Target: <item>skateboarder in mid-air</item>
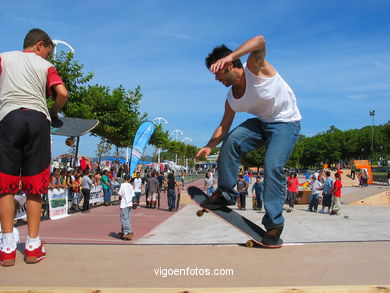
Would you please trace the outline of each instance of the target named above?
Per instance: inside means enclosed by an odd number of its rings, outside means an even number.
[[[48,193],[51,154],[50,133],[50,125],[51,117],[57,117],[59,112],[66,102],[68,93],[61,79],[53,65],[47,61],[54,47],[52,40],[45,32],[39,29],[31,29],[24,39],[23,51],[15,51],[0,54],[0,194],[0,218],[3,235],[3,240],[0,252],[0,265],[11,266],[15,264],[16,242],[13,236],[14,207],[14,196],[19,190],[19,183],[21,183],[21,188],[27,195],[26,207],[27,213],[28,235],[25,248],[25,262],[30,263],[36,263],[42,260],[46,254],[43,243],[39,237],[39,233],[41,210],[41,193]],[[49,111],[46,101],[47,96],[56,97],[53,108]]]
[[[285,198],[286,180],[284,172],[284,168],[291,154],[299,134],[301,115],[297,106],[295,95],[289,86],[272,66],[265,59],[266,51],[265,40],[263,36],[257,36],[242,44],[239,48],[233,51],[223,45],[215,48],[206,59],[206,65],[217,80],[231,89],[228,91],[223,118],[207,145],[199,150],[197,157],[209,156],[213,147],[223,141],[218,160],[218,188],[209,199],[209,204],[226,205],[235,205],[238,194],[235,188],[241,153],[248,152],[264,145],[266,148],[264,168],[264,204],[266,212],[261,222],[267,230],[262,239],[262,245],[269,247],[281,247],[283,242],[280,238],[283,229],[284,219],[282,215]],[[230,128],[234,119],[235,112],[245,112],[253,114],[256,118],[248,119],[229,133]],[[239,58],[249,53],[246,64],[242,64]]]

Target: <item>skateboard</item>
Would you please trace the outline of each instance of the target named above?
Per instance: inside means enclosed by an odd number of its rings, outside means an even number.
[[[210,213],[216,216],[250,238],[246,243],[246,247],[252,247],[257,244],[261,245],[262,237],[264,235],[265,231],[260,227],[248,219],[226,206],[220,207],[216,207],[216,209],[210,209],[211,206],[205,207],[204,204],[206,204],[208,200],[208,196],[200,189],[191,185],[188,189],[188,193],[191,197],[192,201],[196,204],[202,208],[197,211],[196,215],[200,217],[205,213]]]
[[[94,119],[86,119],[66,117],[62,117],[58,118],[52,118],[52,123],[50,132],[54,135],[59,135],[63,136],[76,137],[81,136],[89,132],[95,128],[98,124],[100,120]]]

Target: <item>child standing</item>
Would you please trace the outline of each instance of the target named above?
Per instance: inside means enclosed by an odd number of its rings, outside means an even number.
[[[341,191],[342,185],[341,181],[341,177],[340,173],[336,173],[335,176],[336,179],[333,186],[333,193],[331,207],[331,214],[334,215],[339,215],[340,213],[340,205]]]
[[[298,187],[299,183],[296,172],[292,172],[288,177],[287,182],[287,188],[288,186],[287,192],[289,203],[289,207],[286,212],[290,212],[294,210],[295,200],[296,197],[298,193]]]
[[[312,193],[310,198],[309,209],[311,211],[317,212],[319,199],[320,191],[322,185],[318,180],[318,176],[314,175],[312,177],[312,184],[311,182],[312,188]]]
[[[325,213],[325,208],[327,207],[328,209],[328,213],[330,213],[331,204],[332,200],[333,188],[333,181],[330,176],[331,176],[331,173],[328,171],[326,171],[326,179],[325,183],[322,188],[323,190],[323,195],[322,208],[320,212],[321,213]]]
[[[120,204],[120,216],[121,224],[122,240],[131,240],[133,235],[131,224],[131,212],[133,204],[133,199],[135,195],[132,185],[130,183],[130,178],[129,174],[124,176],[125,182],[121,184],[118,194],[121,201]]]
[[[251,191],[252,191],[252,195],[256,202],[256,206],[254,205],[253,204],[253,208],[254,210],[258,209],[260,211],[262,211],[262,207],[263,205],[262,203],[263,199],[264,183],[265,182],[261,181],[261,176],[257,176],[256,178],[256,182],[253,185]]]

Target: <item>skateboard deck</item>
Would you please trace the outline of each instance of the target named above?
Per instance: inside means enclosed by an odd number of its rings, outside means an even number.
[[[64,136],[75,137],[81,136],[89,132],[95,128],[98,124],[100,120],[94,119],[86,119],[67,117],[62,117],[58,118],[53,118],[51,128],[51,134]]]
[[[215,209],[211,209],[203,205],[207,202],[208,197],[202,190],[191,185],[188,189],[188,194],[190,195],[193,202],[202,208],[202,209],[196,212],[197,216],[202,216],[206,212],[210,213],[216,216],[250,238],[246,243],[246,247],[253,247],[256,243],[261,245],[262,237],[265,232],[263,229],[248,219],[226,206],[220,207]]]

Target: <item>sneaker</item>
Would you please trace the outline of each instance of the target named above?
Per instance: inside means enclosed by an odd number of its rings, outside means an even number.
[[[210,206],[210,208],[218,208],[229,205],[235,205],[235,202],[232,200],[227,200],[225,196],[223,194],[221,189],[219,187],[218,189],[214,191],[211,195],[204,203],[204,204],[206,207]]]
[[[32,245],[26,246],[25,249],[25,262],[29,264],[32,264],[37,263],[44,259],[46,255],[46,251],[44,247],[44,243],[45,242],[41,241],[41,245],[38,248],[34,249],[33,249]]]
[[[15,265],[16,251],[16,247],[13,249],[9,246],[6,247],[1,249],[0,254],[0,265],[6,267]]]
[[[276,227],[266,231],[263,236],[261,245],[268,248],[279,248],[283,246],[283,241],[280,237],[281,234],[283,230],[283,224],[282,226]]]
[[[129,241],[132,240],[133,234],[134,233],[128,233],[126,235],[125,233],[122,237],[122,241],[123,240]]]

